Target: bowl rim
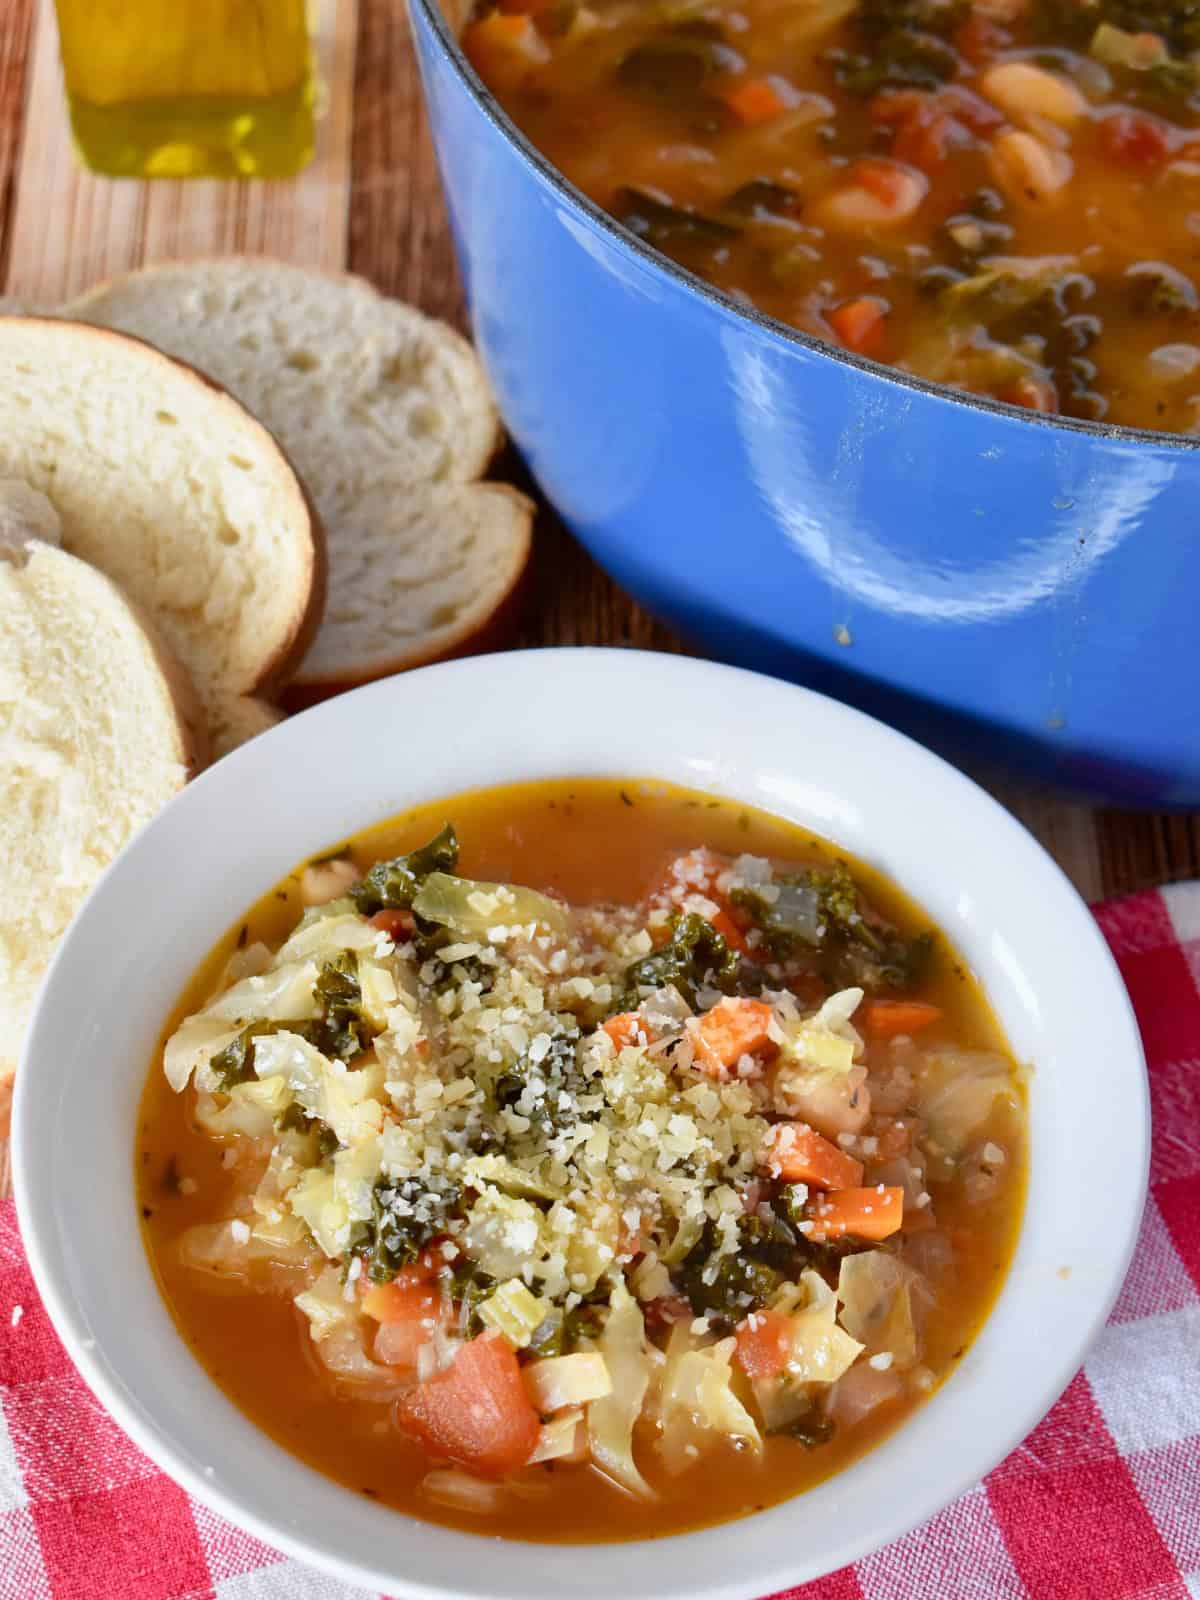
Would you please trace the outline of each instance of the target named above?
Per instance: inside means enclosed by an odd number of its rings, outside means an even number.
[[[1140,1037],[1128,994],[1098,926],[1061,870],[1009,812],[956,769],[895,730],[824,696],[761,675],[691,658],[620,649],[560,648],[447,661],[372,684],[306,711],[237,750],[196,779],[133,838],[98,882],[63,941],[40,991],[18,1075],[12,1121],[17,1210],[34,1279],[55,1327],[86,1382],[121,1426],[159,1466],[196,1498],[266,1542],[349,1582],[428,1600],[516,1600],[561,1593],[573,1600],[607,1600],[618,1580],[626,1593],[672,1600],[749,1600],[861,1558],[936,1514],[1007,1455],[1061,1395],[1116,1300],[1138,1235],[1149,1161],[1149,1095]],[[223,1398],[179,1338],[155,1360],[193,1370],[228,1432],[231,1480],[242,1470],[242,1498],[201,1463],[186,1430],[211,1426],[188,1413],[181,1440],[162,1421],[165,1387],[150,1380],[116,1338],[99,1347],[70,1281],[70,1228],[64,1225],[54,1178],[55,1141],[39,1141],[39,1128],[68,1127],[72,1102],[40,1056],[61,1061],[64,1043],[82,1054],[73,1008],[92,951],[112,948],[110,913],[139,881],[138,872],[187,837],[203,837],[210,810],[243,805],[256,769],[304,773],[310,746],[324,735],[379,724],[440,690],[450,708],[495,689],[498,674],[533,696],[598,690],[644,693],[652,675],[663,692],[732,707],[760,695],[762,712],[785,714],[837,744],[854,737],[873,742],[873,757],[895,771],[907,763],[922,795],[940,786],[942,821],[958,812],[1010,853],[1004,878],[1030,873],[1048,923],[1078,951],[1091,984],[1089,1015],[1127,1074],[1115,1135],[1125,1154],[1106,1198],[1111,1222],[1098,1268],[1067,1304],[1071,1333],[1066,1347],[1035,1349],[1043,1367],[1036,1387],[1023,1369],[1020,1399],[1005,1393],[985,1443],[966,1442],[962,1462],[895,1496],[890,1511],[866,1527],[837,1532],[837,1550],[807,1568],[782,1530],[790,1508],[844,1491],[899,1440],[911,1439],[913,1450],[935,1440],[950,1388],[961,1413],[967,1396],[960,1376],[1014,1294],[1015,1262],[963,1365],[883,1443],[806,1494],[732,1523],[652,1540],[612,1545],[534,1545],[455,1532],[362,1500],[288,1454]],[[493,775],[493,786],[541,775],[638,777],[616,748],[591,769],[560,765],[542,733],[542,755],[512,754],[516,769]],[[281,1515],[276,1487],[338,1509],[340,1537]],[[774,1542],[771,1565],[727,1562],[728,1543],[749,1533]],[[383,1530],[397,1549],[395,1568],[376,1564],[361,1553],[358,1530]],[[750,782],[728,777],[694,783],[750,802]],[[419,782],[409,805],[475,785]],[[239,913],[219,926],[204,925],[197,942],[202,955]],[[242,908],[279,877],[266,871],[238,900]],[[177,995],[169,992],[154,1009],[154,1037]],[[928,899],[929,877],[902,883],[919,902]],[[129,1217],[143,1274],[150,1280],[132,1203]],[[355,779],[355,805],[366,811],[371,788]],[[270,1468],[267,1485],[248,1473],[256,1463]],[[129,1373],[154,1396],[148,1401],[124,1380]],[[1031,1142],[1031,1184],[1039,1167],[1036,1136]],[[1027,1204],[1017,1258],[1031,1226]],[[139,1094],[145,1065],[139,1060],[133,1080]],[[794,814],[794,819],[821,832],[821,823]],[[655,1575],[638,1583],[639,1563]],[[439,1575],[449,1561],[453,1582]]]
[[[772,317],[720,289],[648,245],[581,191],[528,139],[472,66],[438,0],[408,0],[410,11],[419,11],[477,106],[516,151],[540,181],[617,244],[632,252],[642,265],[666,277],[739,322],[749,322],[762,334],[856,369],[902,389],[916,391],[928,397],[1018,423],[1116,442],[1151,445],[1188,454],[1200,450],[1200,437],[1174,431],[1134,428],[1114,423],[1038,412],[987,396],[968,393],[836,347]]]

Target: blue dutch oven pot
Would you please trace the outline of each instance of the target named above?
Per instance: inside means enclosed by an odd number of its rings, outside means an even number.
[[[521,136],[468,64],[435,0],[409,0],[422,78],[478,347],[515,443],[567,525],[614,578],[708,653],[807,683],[947,746],[1002,759],[1072,788],[1122,802],[1158,806],[1200,806],[1200,539],[1200,440],[1072,422],[954,393],[842,352],[749,311],[651,251],[579,194]]]

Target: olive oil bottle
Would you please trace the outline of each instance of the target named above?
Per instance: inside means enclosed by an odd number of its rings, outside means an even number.
[[[106,175],[143,177],[238,176],[282,177],[297,173],[312,157],[314,130],[314,79],[305,0],[56,0],[65,85],[75,143],[85,165]]]

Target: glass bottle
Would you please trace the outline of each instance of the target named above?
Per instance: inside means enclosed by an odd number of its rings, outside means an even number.
[[[314,78],[305,0],[56,0],[65,86],[75,142],[83,162],[94,171],[113,176],[151,177],[230,176],[282,177],[295,174],[312,158],[314,134]]]

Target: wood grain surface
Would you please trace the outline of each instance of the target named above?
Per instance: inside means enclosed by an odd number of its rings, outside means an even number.
[[[326,99],[316,162],[294,182],[110,182],[79,172],[72,155],[58,76],[56,37],[51,0],[0,0],[0,281],[6,292],[48,305],[100,278],[152,259],[241,251],[272,253],[331,269],[347,265],[387,291],[464,326],[462,300],[402,0],[320,0],[317,47]],[[1200,875],[1200,814],[1174,816],[1092,809],[1020,783],[975,772],[1043,841],[1089,900]],[[517,644],[614,644],[679,652],[686,647],[606,578],[546,509],[540,517],[528,607]],[[1181,685],[1164,685],[1164,693],[1191,692]]]

